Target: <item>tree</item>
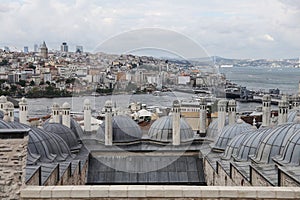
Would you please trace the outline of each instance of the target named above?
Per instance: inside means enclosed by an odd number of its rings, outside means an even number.
[[[17,84],[23,87],[27,86],[26,85],[26,81],[24,80],[20,80]]]
[[[32,79],[30,82],[30,86],[35,86],[35,83]]]

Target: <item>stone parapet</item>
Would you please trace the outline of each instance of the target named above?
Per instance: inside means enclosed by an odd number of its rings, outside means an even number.
[[[89,199],[97,200],[100,199],[127,199],[129,198],[140,199],[203,199],[201,200],[210,199],[256,199],[260,200],[275,199],[300,199],[300,187],[240,187],[208,186],[182,186],[136,185],[102,185],[100,186],[28,186],[21,191],[21,199],[23,200],[36,199],[34,200],[57,199],[65,200],[72,199],[80,200]]]

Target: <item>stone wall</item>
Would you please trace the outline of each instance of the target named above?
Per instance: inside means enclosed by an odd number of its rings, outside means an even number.
[[[48,199],[57,200],[66,200],[73,199],[77,200],[94,199],[92,200],[109,199],[154,199],[191,199],[198,200],[226,199],[230,200],[239,199],[252,199],[262,200],[273,199],[284,199],[288,200],[300,198],[300,187],[225,187],[217,186],[219,187],[209,186],[174,186],[152,185],[104,185],[100,186],[52,186],[48,187],[42,186],[29,186],[21,191],[21,200],[29,200],[33,199],[38,200],[44,200]]]
[[[250,166],[250,175],[251,185],[256,186],[272,186],[272,184],[263,176],[254,168]]]
[[[287,174],[281,170],[279,170],[279,180],[280,180],[279,182],[280,186],[293,187],[300,187],[300,183],[299,183],[295,180],[292,178]]]
[[[250,182],[245,178],[235,166],[231,164],[230,166],[231,172],[231,177],[232,177],[231,179],[233,183],[233,185],[238,186],[251,186]]]
[[[20,191],[21,187],[23,187],[25,183],[25,169],[27,158],[28,133],[28,131],[19,132],[15,133],[12,131],[3,132],[2,129],[0,136],[0,199],[19,199]]]

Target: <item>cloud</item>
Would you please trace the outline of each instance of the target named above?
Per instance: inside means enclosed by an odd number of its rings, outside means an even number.
[[[56,0],[1,0],[0,7],[0,21],[1,25],[0,46],[8,45],[21,47],[26,46],[32,47],[34,43],[40,43],[45,40],[50,49],[59,49],[60,43],[64,41],[68,42],[71,50],[78,44],[83,45],[86,50],[92,50],[96,45],[121,32],[146,27],[155,27],[173,30],[185,34],[206,48],[210,54],[231,57],[253,58],[262,57],[270,58],[277,57],[293,57],[298,56],[300,49],[299,45],[300,41],[300,29],[298,25],[300,21],[300,6],[296,6],[297,0],[268,0],[262,1],[258,0],[246,1],[233,0],[223,1],[213,0],[209,1],[199,0],[192,0],[182,1],[176,0],[146,1],[133,0],[129,1],[107,0],[68,0],[64,1]],[[278,50],[274,50],[277,46]]]

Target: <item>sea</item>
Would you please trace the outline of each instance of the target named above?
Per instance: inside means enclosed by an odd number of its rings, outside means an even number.
[[[86,98],[90,100],[92,109],[97,112],[103,109],[105,101],[112,100],[114,105],[113,106],[125,108],[129,106],[130,103],[135,102],[140,102],[149,106],[157,106],[170,107],[175,99],[181,100],[191,98],[194,94],[178,92],[170,92],[160,96],[155,96],[151,94],[127,95],[96,96],[91,96],[55,98],[44,98],[28,99],[29,107],[29,117],[40,117],[51,113],[51,107],[53,103],[57,103],[61,105],[66,101],[70,104],[72,112],[83,112],[83,103]],[[274,89],[278,88],[283,94],[293,94],[298,92],[298,85],[300,78],[300,68],[286,68],[254,67],[250,66],[248,67],[240,67],[220,68],[218,72],[225,74],[227,79],[242,86],[246,86],[249,89],[267,91],[270,89]],[[238,103],[237,111],[250,111],[255,109],[260,104],[254,103]]]

